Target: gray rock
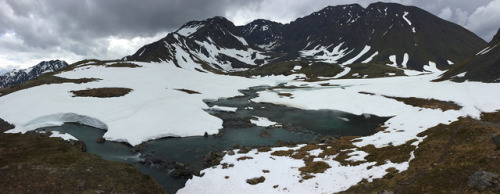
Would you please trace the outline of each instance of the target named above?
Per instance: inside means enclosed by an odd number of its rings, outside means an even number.
[[[491,140],[491,142],[496,144],[497,148],[496,146],[496,149],[500,149],[500,135],[495,135],[497,136],[493,136]]]
[[[394,192],[393,191],[381,190],[383,191],[379,191],[378,194],[394,194]]]
[[[473,189],[474,188],[480,191],[483,191],[489,189],[493,187],[499,187],[499,175],[495,173],[484,171],[476,171],[476,172],[472,174],[469,178],[467,183],[469,188]]]

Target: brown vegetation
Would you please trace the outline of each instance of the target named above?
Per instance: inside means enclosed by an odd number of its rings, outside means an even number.
[[[133,63],[125,62],[117,62],[119,63],[109,64],[111,65],[106,65],[106,67],[121,67],[134,68],[143,67],[141,66]]]
[[[370,183],[365,181],[349,189],[344,193],[376,193],[383,190],[394,191],[397,193],[474,193],[479,191],[474,188],[469,188],[467,184],[469,177],[477,171],[482,170],[500,174],[500,150],[497,150],[495,144],[490,142],[492,134],[500,134],[500,127],[491,126],[482,121],[475,120],[470,118],[461,118],[461,119],[449,125],[439,125],[420,134],[421,137],[427,136],[415,151],[415,158],[410,163],[409,170],[399,173],[391,172],[382,179],[377,179]],[[491,192],[495,190],[485,190]]]
[[[132,89],[126,88],[95,88],[91,89],[82,90],[74,91],[69,91],[74,94],[73,97],[92,97],[103,98],[120,97],[125,95],[132,91]]]
[[[39,134],[34,132],[30,132],[25,134],[0,134],[0,183],[1,193],[165,193],[162,187],[150,177],[141,173],[141,172],[130,165],[116,162],[106,161],[93,154],[81,152],[81,143],[65,141],[59,138],[49,138],[47,134]]]
[[[462,107],[455,103],[451,101],[442,101],[434,99],[425,99],[412,97],[408,98],[396,97],[385,96],[383,97],[394,99],[398,101],[402,102],[408,105],[418,107],[432,109],[440,109],[444,111],[449,110],[460,110]]]
[[[190,94],[201,94],[201,93],[196,91],[185,89],[174,89],[176,90],[184,92]]]

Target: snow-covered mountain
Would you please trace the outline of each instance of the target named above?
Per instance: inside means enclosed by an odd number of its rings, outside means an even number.
[[[43,61],[36,65],[27,69],[14,70],[5,74],[0,76],[0,89],[3,88],[10,86],[15,85],[21,84],[27,81],[35,78],[44,73],[53,72],[69,65],[65,61],[57,60],[52,60],[50,61]]]
[[[390,3],[374,3],[365,8],[357,4],[338,6],[330,6],[304,17],[298,19],[288,24],[282,24],[266,20],[256,20],[244,26],[237,26],[223,17],[216,17],[201,21],[195,21],[189,22],[176,31],[156,42],[141,48],[133,55],[125,57],[126,60],[151,62],[172,61],[179,67],[202,71],[209,70],[217,70],[225,72],[246,70],[260,66],[279,62],[296,60],[344,65],[364,63],[379,64],[422,71],[426,65],[435,66],[442,70],[448,69],[452,64],[460,62],[485,46],[486,42],[473,33],[460,26],[442,19],[416,7]]]
[[[454,81],[459,81],[459,82],[467,80],[471,81],[492,82],[500,82],[500,28],[497,33],[488,45],[472,56],[463,62],[455,66],[448,71],[443,75],[441,79],[450,79]]]

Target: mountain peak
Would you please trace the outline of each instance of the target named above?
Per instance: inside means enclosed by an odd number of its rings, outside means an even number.
[[[36,65],[29,68],[25,69],[14,70],[5,74],[0,76],[0,89],[10,86],[15,85],[21,84],[27,81],[35,78],[42,74],[56,71],[69,65],[65,61],[59,60],[51,60],[49,61],[43,61]]]
[[[495,35],[490,43],[491,44],[499,44],[500,42],[500,27],[499,29],[496,35]]]

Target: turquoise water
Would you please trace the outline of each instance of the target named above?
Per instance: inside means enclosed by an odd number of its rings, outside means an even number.
[[[245,146],[272,146],[279,140],[290,143],[305,143],[313,141],[325,135],[338,136],[354,135],[359,136],[374,134],[374,129],[388,119],[374,116],[359,116],[341,112],[328,110],[309,111],[263,103],[253,103],[248,100],[257,96],[256,92],[265,88],[257,87],[243,92],[245,96],[217,101],[205,102],[210,106],[217,105],[221,106],[238,107],[236,113],[208,110],[206,111],[224,120],[224,127],[217,136],[176,138],[165,138],[147,142],[147,146],[137,153],[131,152],[131,147],[126,144],[114,142],[96,143],[97,139],[103,136],[106,131],[86,126],[68,123],[59,127],[43,128],[48,131],[56,130],[70,134],[86,144],[88,152],[97,154],[107,160],[118,161],[131,164],[160,183],[169,193],[174,193],[185,184],[186,178],[175,179],[168,174],[173,170],[175,162],[181,162],[188,165],[190,169],[197,171],[204,169],[203,157],[210,151],[214,152],[231,149],[236,145]],[[273,121],[283,124],[286,128],[280,127],[269,128],[259,127],[243,121],[252,116],[266,117]],[[269,133],[269,137],[262,137],[261,133],[264,129]],[[145,163],[145,159],[158,162],[154,164]]]

